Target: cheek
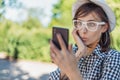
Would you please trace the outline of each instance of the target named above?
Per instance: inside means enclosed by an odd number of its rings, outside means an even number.
[[[89,33],[88,40],[88,44],[92,44],[96,42],[99,42],[101,35],[100,33],[91,33],[90,35]]]

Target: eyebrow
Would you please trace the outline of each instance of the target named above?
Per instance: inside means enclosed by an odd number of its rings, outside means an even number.
[[[86,20],[89,21],[98,21],[96,20]],[[77,20],[84,21],[84,20],[77,19]]]
[[[90,21],[97,21],[95,20],[87,20]]]

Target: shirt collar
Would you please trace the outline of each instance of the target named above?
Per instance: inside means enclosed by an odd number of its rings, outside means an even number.
[[[99,58],[104,58],[106,56],[105,52],[102,52],[101,49],[100,45],[98,44],[95,49],[94,48],[93,54],[97,55]]]

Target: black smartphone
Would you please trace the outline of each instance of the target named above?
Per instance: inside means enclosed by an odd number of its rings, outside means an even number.
[[[61,49],[61,48],[58,41],[56,34],[59,33],[60,33],[62,37],[67,48],[68,48],[69,36],[69,29],[66,28],[54,27],[52,29],[52,40],[53,42],[60,51]]]

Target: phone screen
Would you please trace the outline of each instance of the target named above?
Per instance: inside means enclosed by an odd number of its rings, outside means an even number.
[[[57,48],[61,50],[61,48],[58,41],[56,34],[59,33],[60,33],[62,37],[67,48],[68,48],[69,34],[69,30],[67,28],[53,27],[52,30],[52,40],[54,44],[55,44]]]

